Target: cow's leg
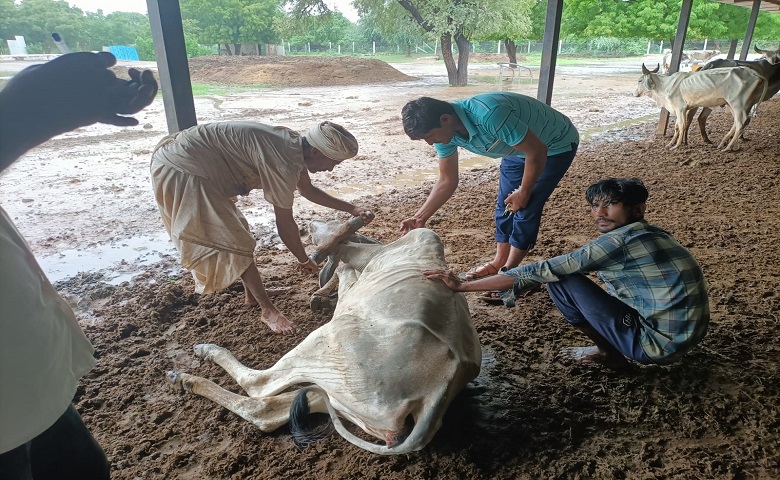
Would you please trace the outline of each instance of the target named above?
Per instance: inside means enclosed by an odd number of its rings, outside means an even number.
[[[689,109],[686,113],[686,125],[690,126],[692,122],[693,118],[698,110],[698,107],[696,107]],[[687,136],[687,130],[686,132],[686,138]]]
[[[331,275],[328,281],[319,289],[313,293],[310,299],[310,308],[314,311],[327,311],[332,310],[335,306],[335,301],[337,298],[334,299],[335,293],[339,283],[339,272],[343,265],[339,265],[335,270],[336,274]]]
[[[251,386],[262,373],[262,371],[249,368],[240,363],[232,354],[229,350],[214,344],[198,344],[193,347],[195,355],[204,360],[214,362],[225,370],[244,390],[248,391]]]
[[[290,407],[297,392],[288,392],[274,396],[259,398],[247,397],[230,392],[204,378],[175,371],[168,371],[167,378],[171,383],[187,391],[204,397],[226,408],[250,422],[263,431],[268,432],[276,430],[288,421]],[[312,412],[320,412],[325,410],[322,400],[318,398],[310,398]]]
[[[732,106],[732,111],[734,118],[734,125],[721,142],[720,146],[726,143],[730,134],[731,138],[723,151],[731,151],[735,143],[742,134],[748,118],[748,113],[745,108],[739,109]]]
[[[669,145],[671,150],[677,149],[681,145],[682,139],[682,130],[684,123],[685,116],[683,112],[683,114],[676,117],[675,125],[675,129],[674,136],[672,141]]]
[[[677,140],[678,132],[678,119],[675,119],[674,129],[673,130],[673,134],[670,142],[666,144],[667,149],[668,148],[673,149],[675,144]]]
[[[706,144],[711,144],[713,143],[708,137],[706,130],[706,123],[707,119],[711,113],[713,109],[707,107],[703,107],[697,119],[698,126],[703,140]]]
[[[683,116],[683,123],[681,127],[681,138],[678,143],[681,145],[688,146],[688,130],[690,125],[687,110]]]

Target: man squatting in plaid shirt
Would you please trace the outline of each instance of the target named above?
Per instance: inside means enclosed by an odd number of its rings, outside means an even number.
[[[579,364],[598,364],[615,369],[624,369],[630,366],[629,359],[642,364],[666,364],[674,362],[702,340],[707,331],[710,317],[707,289],[702,270],[692,254],[665,231],[644,221],[648,191],[640,180],[609,178],[591,185],[585,193],[600,237],[576,251],[539,262],[522,265],[488,278],[462,282],[449,270],[428,270],[421,272],[429,279],[441,281],[456,292],[513,289],[512,294],[504,296],[506,306],[514,306],[514,296],[545,283],[550,296],[567,321],[580,330],[594,342],[593,346],[564,348],[561,353]],[[606,287],[606,291],[585,275],[595,271]]]

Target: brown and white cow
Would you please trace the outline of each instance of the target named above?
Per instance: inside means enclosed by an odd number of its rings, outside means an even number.
[[[754,45],[754,50],[758,53],[762,55],[762,57],[771,63],[774,64],[780,63],[780,46],[776,49],[772,50],[764,49],[760,49]]]
[[[724,68],[741,66],[753,69],[760,75],[767,80],[766,90],[763,94],[761,101],[771,98],[780,90],[780,63],[773,63],[765,57],[755,61],[748,61],[721,59],[716,59],[703,66],[699,71],[704,71],[716,68]],[[712,143],[706,132],[706,121],[712,110],[710,107],[704,107],[697,118],[697,122],[702,138],[705,143]],[[690,124],[697,110],[697,108],[689,109],[687,122]]]
[[[676,116],[674,137],[667,146],[673,149],[687,144],[688,117],[686,112],[697,107],[718,107],[728,105],[735,120],[731,129],[723,138],[717,148],[725,147],[725,151],[731,150],[748,122],[750,109],[759,103],[768,86],[764,78],[751,69],[742,67],[723,68],[696,72],[679,72],[668,75],[658,75],[658,67],[651,72],[642,63],[642,73],[634,93],[635,96],[651,96],[658,104]]]
[[[363,449],[380,454],[400,454],[418,450],[426,446],[440,427],[445,412],[457,394],[480,372],[481,350],[465,298],[439,283],[426,280],[420,270],[446,268],[443,245],[439,237],[429,229],[415,229],[395,242],[385,245],[345,241],[338,245],[330,260],[344,262],[335,269],[338,283],[338,300],[331,320],[311,333],[273,366],[265,370],[255,370],[242,365],[227,349],[214,345],[196,345],[196,356],[215,362],[225,369],[249,395],[234,394],[203,378],[178,372],[169,372],[168,380],[191,392],[209,398],[266,431],[273,431],[290,421],[294,436],[300,412],[328,413],[336,429],[345,439]],[[338,224],[315,221],[310,227],[315,244],[322,244]],[[383,442],[379,443],[363,440],[349,430],[344,419]],[[326,284],[314,298],[329,298],[332,285]],[[305,387],[294,392],[290,388]]]

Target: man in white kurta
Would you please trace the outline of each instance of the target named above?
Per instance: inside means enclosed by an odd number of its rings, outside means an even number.
[[[49,478],[103,480],[110,478],[110,462],[84,423],[72,403],[79,381],[95,364],[94,349],[84,334],[73,311],[56,291],[36,261],[30,249],[6,212],[0,207],[0,479],[44,479]],[[151,71],[129,70],[130,80],[117,78],[108,69],[117,62],[109,52],[79,52],[62,56],[43,64],[30,66],[12,78],[0,92],[0,172],[30,149],[59,134],[98,122],[120,126],[137,126],[138,120],[124,115],[135,113],[152,103],[158,89]]]
[[[265,199],[273,205],[280,238],[298,260],[301,269],[316,273],[319,267],[308,259],[292,214],[295,190],[314,203],[362,216],[369,222],[373,217],[371,212],[331,196],[311,184],[308,172],[331,170],[342,161],[357,155],[358,145],[354,137],[341,126],[326,121],[311,128],[303,135],[289,128],[242,121],[227,121],[196,126],[168,136],[159,143],[152,156],[151,175],[156,198],[164,224],[181,256],[181,264],[193,273],[197,293],[211,293],[228,287],[239,278],[244,281],[247,304],[259,304],[262,309],[261,319],[275,332],[288,334],[295,331],[295,325],[279,312],[269,299],[254,261],[255,239],[244,216],[235,205],[234,197],[261,188]]]

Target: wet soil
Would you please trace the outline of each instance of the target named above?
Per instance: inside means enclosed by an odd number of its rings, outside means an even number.
[[[230,349],[240,361],[253,368],[267,368],[329,318],[307,307],[317,279],[296,272],[294,258],[277,247],[271,227],[263,222],[263,201],[257,192],[242,200],[261,241],[255,257],[268,286],[290,286],[292,291],[274,301],[302,329],[292,337],[273,335],[259,320],[259,310],[244,305],[241,284],[212,295],[195,295],[191,279],[175,267],[177,258],[161,250],[160,260],[126,283],[108,282],[109,272],[87,272],[58,281],[55,286],[73,303],[98,354],[98,366],[83,379],[74,402],[113,464],[113,479],[438,478],[481,479],[551,478],[780,479],[780,367],[778,243],[780,185],[777,141],[780,122],[780,99],[764,102],[736,152],[720,153],[692,133],[690,147],[670,152],[645,116],[658,111],[651,100],[627,97],[638,75],[580,75],[558,78],[553,105],[568,114],[585,136],[576,160],[547,205],[538,244],[530,260],[566,253],[596,237],[582,193],[589,183],[606,176],[638,176],[650,189],[647,218],[671,232],[698,257],[709,283],[713,321],[708,337],[676,366],[636,367],[626,374],[568,364],[557,355],[562,347],[588,343],[565,324],[546,293],[533,294],[511,309],[485,305],[472,294],[466,295],[485,355],[481,375],[454,401],[436,438],[423,450],[410,455],[383,457],[364,452],[335,435],[301,450],[294,446],[286,427],[267,435],[226,409],[198,396],[180,393],[166,382],[165,371],[176,369],[203,376],[239,394],[241,389],[217,366],[201,362],[191,352],[196,343],[216,343]],[[150,127],[124,131],[94,127],[60,137],[29,154],[1,179],[4,204],[39,256],[157,233],[162,229],[148,186],[147,156],[165,128],[160,105],[156,104],[141,119]],[[330,116],[346,125],[361,141],[360,157],[332,173],[313,177],[332,192],[372,207],[378,218],[361,232],[387,243],[399,237],[398,224],[422,204],[437,174],[432,148],[402,136],[399,106],[421,94],[455,99],[499,86],[477,84],[457,90],[428,79],[382,86],[285,90],[198,99],[200,121],[240,117],[301,127]],[[496,161],[467,156],[457,193],[428,223],[443,238],[450,267],[461,272],[492,257],[492,213],[497,180]],[[302,227],[310,218],[345,218],[300,202],[295,215]],[[713,140],[727,131],[731,121],[724,112],[714,112],[708,125]],[[535,95],[535,86],[517,83],[503,87]],[[66,173],[50,166],[65,162]]]

